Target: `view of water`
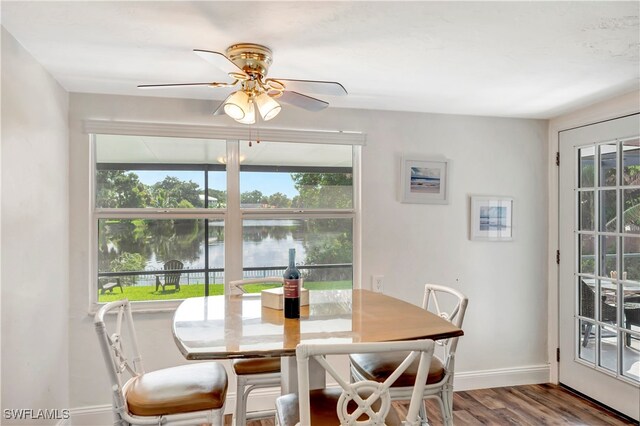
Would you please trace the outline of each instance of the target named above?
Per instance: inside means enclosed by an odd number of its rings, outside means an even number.
[[[303,221],[299,220],[285,219],[281,220],[247,220],[243,228],[243,267],[259,267],[286,266],[288,262],[288,250],[292,248],[296,249],[296,263],[304,262],[306,255],[301,228]],[[222,233],[222,223],[210,222],[210,235],[208,247],[210,268],[224,268],[224,242],[217,239],[212,229],[216,229]],[[196,258],[191,260],[182,260],[186,269],[201,269],[205,267],[204,247],[200,245]],[[145,270],[162,270],[164,262],[158,259],[154,250],[146,264]]]
[[[186,284],[203,281],[205,269],[220,269],[209,274],[212,283],[224,282],[224,221],[210,221],[208,229],[208,244],[205,245],[204,219],[99,219],[99,238],[100,244],[99,273],[122,273],[126,280],[126,285],[154,286],[156,276],[154,272],[163,269],[166,261],[174,259],[179,260],[184,264],[183,278]],[[296,261],[297,265],[340,264],[352,262],[351,236],[352,219],[309,219],[273,219],[245,220],[242,233],[243,264],[246,278],[281,274],[288,264],[288,253],[291,248],[296,249]],[[344,280],[350,276],[350,267],[326,268],[302,268],[310,279],[323,281]],[[149,271],[149,274],[128,275],[128,271]],[[205,250],[208,250],[209,264],[207,268],[205,264]],[[246,268],[263,268],[256,271],[247,271]],[[186,272],[190,269],[201,272]]]

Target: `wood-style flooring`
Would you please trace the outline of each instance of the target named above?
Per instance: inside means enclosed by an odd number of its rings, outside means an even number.
[[[598,405],[575,394],[559,386],[548,384],[541,384],[476,390],[454,393],[454,425],[523,425],[527,426],[554,425],[583,425],[594,426],[617,425],[638,425],[605,410]],[[439,408],[435,401],[428,401],[428,411],[430,424],[434,426],[442,424]],[[251,421],[246,426],[275,426],[273,418]],[[407,405],[400,402],[394,404],[400,413],[406,413]],[[231,416],[226,416],[225,425],[231,425]]]

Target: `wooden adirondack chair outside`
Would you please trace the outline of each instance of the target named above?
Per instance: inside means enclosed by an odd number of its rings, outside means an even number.
[[[166,272],[162,274],[156,276],[156,292],[161,286],[164,293],[166,286],[174,286],[176,291],[180,291],[180,282],[181,272],[174,272],[183,269],[183,263],[177,260],[169,260],[164,265],[164,271],[175,271],[173,272]]]

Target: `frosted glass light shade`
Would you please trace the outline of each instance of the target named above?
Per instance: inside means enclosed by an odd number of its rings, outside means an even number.
[[[244,111],[245,114],[243,118],[239,119],[236,119],[236,121],[242,124],[254,124],[255,122],[255,109],[253,101],[249,101]]]
[[[246,114],[248,110],[249,100],[249,96],[245,92],[241,91],[237,91],[230,96],[227,100],[224,106],[224,110],[227,115],[236,120],[240,120],[244,119]]]
[[[256,99],[257,106],[261,116],[265,122],[277,116],[281,109],[281,105],[268,95],[265,93],[261,93]]]

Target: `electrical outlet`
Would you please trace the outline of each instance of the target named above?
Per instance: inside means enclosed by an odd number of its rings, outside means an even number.
[[[373,275],[372,278],[372,289],[374,292],[383,293],[384,287],[383,288],[384,282],[384,276],[382,275]]]

